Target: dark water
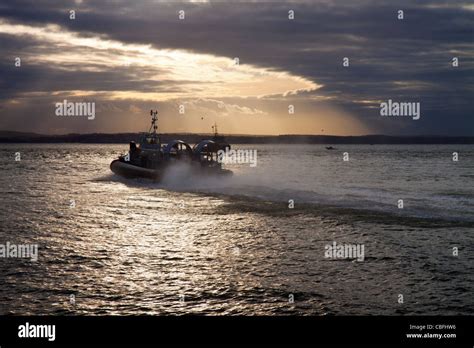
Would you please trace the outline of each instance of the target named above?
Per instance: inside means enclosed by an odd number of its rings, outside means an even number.
[[[219,181],[190,179],[180,170],[169,174],[164,183],[121,179],[111,174],[107,164],[126,147],[121,145],[11,145],[0,146],[0,157],[3,164],[0,177],[0,243],[38,244],[38,262],[23,258],[0,258],[0,314],[206,314],[283,315],[426,314],[474,314],[474,146],[336,146],[338,150],[328,151],[322,146],[239,146],[258,150],[258,165],[254,168],[244,165],[230,165],[235,177]],[[325,259],[325,245],[334,243],[364,244],[365,261]],[[452,152],[459,152],[459,162],[452,162]],[[350,161],[342,161],[342,152],[349,152]],[[405,201],[403,210],[397,207],[398,199]],[[459,247],[459,256],[453,256],[453,247]],[[20,152],[21,160],[15,162],[15,152]],[[289,209],[289,200],[294,200],[294,209]],[[402,293],[403,303],[397,302]]]

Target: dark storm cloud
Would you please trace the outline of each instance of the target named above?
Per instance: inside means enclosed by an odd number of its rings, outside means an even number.
[[[430,118],[411,123],[407,132],[420,132],[443,133],[447,129],[454,133],[474,132],[474,122],[467,116],[474,111],[470,98],[474,89],[473,41],[474,14],[472,3],[453,1],[353,1],[226,3],[193,4],[147,1],[128,1],[66,2],[48,1],[31,1],[7,1],[0,6],[0,17],[14,23],[37,25],[53,23],[87,35],[92,33],[127,43],[153,44],[156,48],[174,48],[229,57],[239,57],[241,64],[250,64],[295,73],[325,86],[321,89],[295,97],[300,100],[312,95],[333,97],[332,101],[363,118],[379,122],[377,104],[381,100],[393,99],[422,102],[422,111]],[[38,88],[68,90],[79,89],[84,83],[99,90],[117,89],[160,90],[155,81],[134,80],[127,72],[113,70],[97,73],[59,72],[53,68],[33,67],[10,86],[1,85],[2,94],[11,95],[15,91],[34,90],[34,84],[28,83],[43,77],[49,81]],[[451,59],[455,56],[460,58],[460,67],[452,68]],[[182,9],[186,11],[186,20],[178,21],[177,12]],[[77,10],[75,21],[68,20],[69,9]],[[350,68],[342,68],[342,57],[350,58]],[[296,19],[290,22],[287,18],[289,8],[294,10]],[[402,22],[396,18],[398,9],[403,9],[405,18]],[[1,65],[2,75],[13,78],[6,67]],[[11,41],[8,47],[11,52],[18,48]],[[172,85],[169,80],[162,85]]]
[[[186,84],[188,81],[174,81],[162,80],[158,82],[154,80],[136,79],[135,69],[143,72],[138,68],[129,67],[118,72],[116,68],[105,71],[96,72],[90,71],[71,71],[59,70],[54,67],[46,67],[38,65],[31,65],[15,71],[11,64],[0,64],[0,73],[3,78],[0,82],[0,98],[4,98],[7,95],[12,95],[16,92],[26,93],[31,92],[66,91],[82,90],[87,86],[87,91],[120,91],[139,90],[143,92],[154,92],[167,93],[184,91],[184,89],[179,88],[179,84]]]

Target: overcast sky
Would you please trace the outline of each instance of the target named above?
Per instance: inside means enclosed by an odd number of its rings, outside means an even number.
[[[313,1],[181,2],[144,0],[114,1],[1,1],[0,8],[0,130],[32,131],[42,133],[130,132],[147,130],[150,108],[159,110],[161,132],[209,132],[216,121],[222,133],[249,134],[324,134],[347,135],[376,134],[407,135],[474,135],[474,108],[472,103],[474,87],[474,3],[467,1],[382,1],[378,0],[342,1],[333,0]],[[380,115],[380,103],[388,100],[420,103],[421,113],[419,121],[409,117],[384,117]],[[92,120],[82,117],[60,117],[55,115],[55,104],[64,101],[95,103],[96,118]],[[349,58],[349,67],[343,67],[343,57]],[[458,57],[459,67],[453,67],[453,57]],[[15,66],[15,57],[21,58],[21,66]],[[398,10],[403,10],[403,20],[398,19]],[[288,18],[290,9],[294,11],[294,20]],[[70,10],[75,10],[75,19],[70,19]],[[289,105],[294,106],[294,114],[289,113]],[[178,18],[182,9],[185,19]]]

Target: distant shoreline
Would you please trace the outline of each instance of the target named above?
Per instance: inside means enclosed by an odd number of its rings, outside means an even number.
[[[369,144],[474,144],[474,136],[398,136],[376,135],[350,136],[312,135],[283,135],[269,136],[239,135],[223,135],[229,143],[234,144]],[[114,134],[102,133],[80,134],[52,135],[44,135],[32,133],[10,132],[0,131],[0,143],[102,143],[106,144],[127,143],[133,140],[138,142],[140,133],[120,133]],[[204,139],[208,139],[213,138],[211,134],[168,133],[161,135],[162,142],[166,143],[171,140],[175,139],[179,139],[189,143],[196,143]]]

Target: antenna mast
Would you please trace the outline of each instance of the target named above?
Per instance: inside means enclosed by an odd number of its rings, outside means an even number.
[[[152,109],[150,112],[150,114],[152,117],[151,127],[150,128],[149,133],[151,133],[151,129],[153,128],[153,132],[152,134],[156,136],[157,134],[157,127],[158,129],[157,122],[158,119],[157,114],[157,110],[153,111]]]
[[[218,133],[217,127],[217,123],[215,121],[215,123],[212,127],[212,128],[214,132],[214,136],[217,137]]]

